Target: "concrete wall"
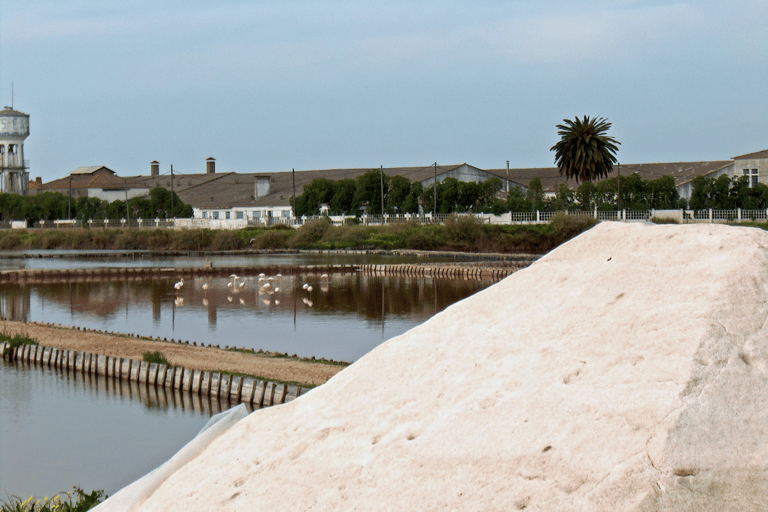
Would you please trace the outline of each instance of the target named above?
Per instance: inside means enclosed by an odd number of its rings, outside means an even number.
[[[748,170],[757,169],[758,171],[758,183],[768,184],[768,158],[763,158],[761,159],[745,159],[735,160],[733,166],[731,177],[739,177],[744,175],[744,169],[750,169]]]

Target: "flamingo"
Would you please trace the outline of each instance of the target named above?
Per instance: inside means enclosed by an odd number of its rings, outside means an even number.
[[[183,278],[180,278],[180,281],[176,283],[175,283],[174,287],[176,291],[179,291],[183,286],[184,282]]]

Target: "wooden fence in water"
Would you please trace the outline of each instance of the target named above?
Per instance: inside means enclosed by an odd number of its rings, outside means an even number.
[[[0,342],[0,352],[6,360],[44,366],[136,382],[159,388],[164,387],[199,395],[227,400],[231,403],[247,403],[259,408],[288,402],[307,392],[308,388],[261,380],[250,377],[234,376],[218,372],[195,370],[130,359],[31,344],[24,344],[12,348],[8,342]]]
[[[452,263],[442,264],[404,264],[382,265],[365,264],[250,267],[229,267],[205,268],[113,267],[89,269],[25,269],[0,271],[0,283],[15,282],[95,281],[116,280],[176,279],[180,277],[191,279],[198,277],[224,277],[234,274],[241,276],[255,276],[263,273],[268,276],[283,275],[333,275],[354,273],[430,277],[464,279],[486,279],[499,280],[524,267],[529,265],[532,261],[523,261],[504,264],[477,265]]]

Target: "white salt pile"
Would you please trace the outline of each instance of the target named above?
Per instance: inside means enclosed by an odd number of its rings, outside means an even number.
[[[260,411],[244,419],[166,481],[142,506],[141,510],[234,510],[251,511],[390,510],[683,511],[768,510],[768,279],[768,234],[760,230],[709,225],[679,226],[603,223],[500,283],[453,306],[417,328],[382,345],[321,387],[289,404]]]

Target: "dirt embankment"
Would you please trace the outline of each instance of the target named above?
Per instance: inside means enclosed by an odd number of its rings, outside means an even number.
[[[319,385],[324,383],[344,368],[343,366],[283,357],[277,357],[239,352],[181,344],[156,341],[132,337],[81,331],[66,327],[54,327],[32,323],[26,323],[0,320],[0,331],[9,335],[21,334],[37,340],[41,345],[140,360],[145,352],[159,351],[174,365],[192,369],[215,371],[225,371],[253,375],[266,379],[310,385]]]

